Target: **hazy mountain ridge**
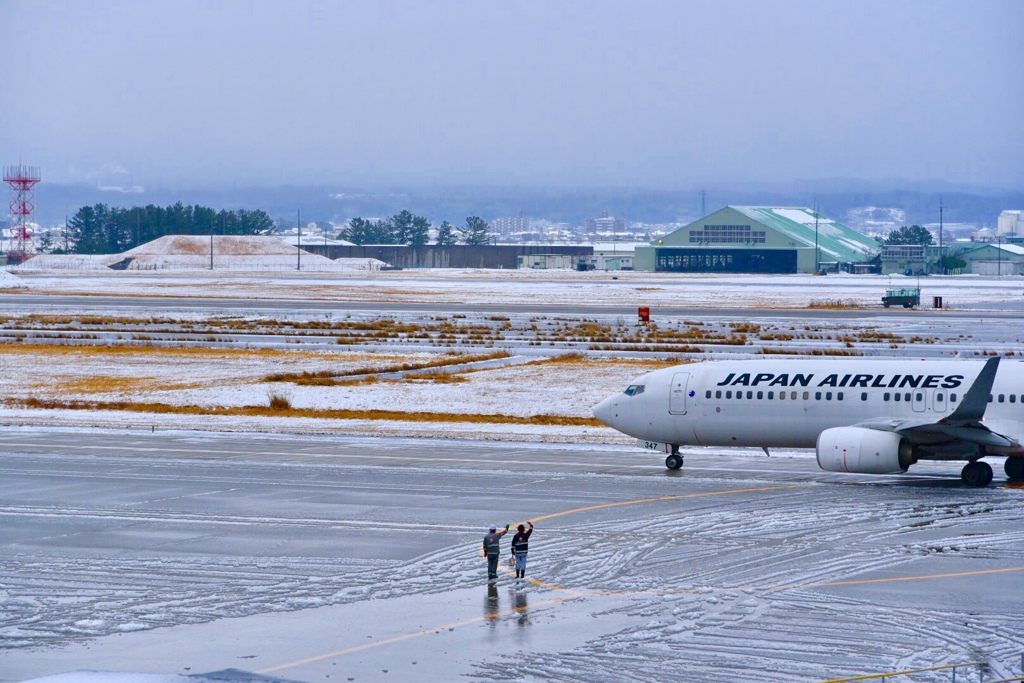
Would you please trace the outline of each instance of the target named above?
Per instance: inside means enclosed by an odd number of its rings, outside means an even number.
[[[651,223],[687,222],[700,217],[701,203],[699,189],[669,190],[634,188],[554,188],[490,187],[344,188],[321,186],[261,188],[203,189],[152,188],[129,193],[89,187],[42,183],[36,190],[36,220],[44,225],[62,224],[65,213],[71,217],[81,206],[103,203],[113,206],[168,205],[178,201],[221,209],[262,209],[281,222],[295,221],[297,209],[302,211],[302,221],[344,221],[354,216],[381,217],[406,209],[438,222],[445,219],[460,225],[467,216],[478,215],[486,220],[523,213],[526,217],[578,225],[604,211],[628,221]],[[982,188],[952,189],[947,183],[918,189],[907,183],[893,184],[886,190],[881,182],[851,181],[805,182],[783,185],[741,185],[706,188],[705,206],[708,213],[728,205],[817,206],[824,216],[857,224],[860,216],[869,222],[886,217],[889,222],[902,216],[907,224],[938,223],[941,200],[945,222],[994,226],[1000,210],[1024,208],[1024,191],[989,190]]]

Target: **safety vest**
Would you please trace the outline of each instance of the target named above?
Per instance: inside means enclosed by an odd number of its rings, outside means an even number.
[[[501,535],[496,532],[485,535],[483,540],[484,550],[487,555],[500,555],[500,543]]]

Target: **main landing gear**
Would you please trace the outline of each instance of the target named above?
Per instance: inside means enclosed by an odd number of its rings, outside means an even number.
[[[1004,464],[1004,470],[1008,478],[1012,481],[1019,481],[1024,480],[1024,456],[1012,456],[1007,458]]]
[[[682,455],[679,454],[678,446],[672,445],[671,450],[671,454],[666,458],[665,463],[666,467],[670,470],[678,470],[682,467],[684,463]]]
[[[965,465],[961,473],[962,481],[969,486],[978,487],[984,487],[989,485],[993,478],[993,472],[991,466],[984,462],[976,460],[972,461]]]

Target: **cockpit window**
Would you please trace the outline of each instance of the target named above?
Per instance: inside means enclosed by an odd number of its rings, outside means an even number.
[[[624,393],[629,396],[633,396],[638,395],[644,392],[645,385],[631,385],[626,388]]]

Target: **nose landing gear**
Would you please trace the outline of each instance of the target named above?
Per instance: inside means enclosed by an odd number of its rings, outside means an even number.
[[[684,463],[682,455],[679,455],[678,446],[673,445],[672,447],[671,454],[666,458],[665,463],[666,467],[670,470],[678,470],[682,467]]]
[[[976,487],[984,487],[989,485],[993,478],[993,472],[991,467],[986,463],[982,461],[972,461],[966,464],[961,473],[962,480],[966,485]]]

